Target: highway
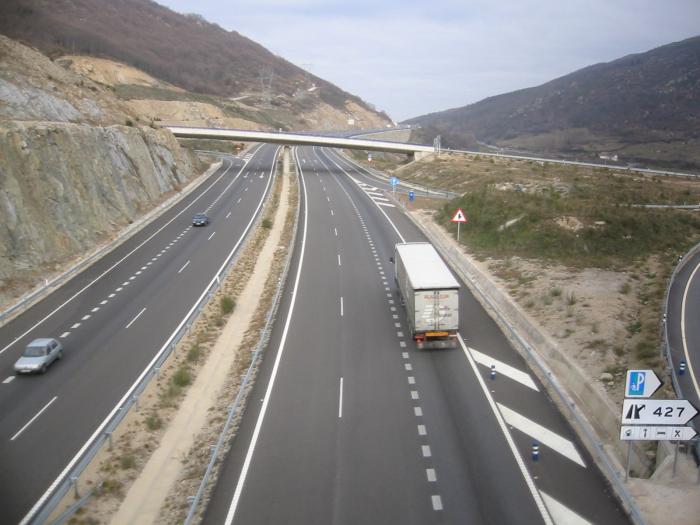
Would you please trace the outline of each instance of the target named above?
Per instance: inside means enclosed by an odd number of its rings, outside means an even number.
[[[527,366],[465,286],[460,293],[461,348],[418,352],[409,336],[404,312],[397,296],[390,259],[395,242],[425,240],[421,233],[383,194],[376,178],[334,151],[309,147],[298,150],[302,210],[299,231],[283,300],[266,354],[233,445],[225,460],[203,520],[208,524],[296,524],[559,523],[629,523],[598,469]],[[530,459],[533,440],[542,444],[538,462]],[[497,362],[498,376],[490,380],[489,366]]]
[[[0,329],[0,463],[2,470],[0,485],[0,505],[3,523],[19,523],[73,458],[186,316],[219,269],[237,248],[270,191],[277,146],[255,146],[242,160],[224,156],[222,166],[191,193],[105,257],[69,281],[59,289]],[[53,365],[44,376],[15,376],[13,365],[29,341],[38,337],[56,337],[65,347],[65,357]],[[198,212],[207,212],[212,222],[206,227],[192,228],[192,216]]]
[[[667,328],[668,340],[672,362],[682,391],[682,397],[691,401],[695,406],[700,408],[700,351],[700,325],[697,321],[700,310],[700,253],[694,253],[684,262],[672,281],[668,297]],[[685,361],[686,369],[684,375],[679,375],[680,363]]]

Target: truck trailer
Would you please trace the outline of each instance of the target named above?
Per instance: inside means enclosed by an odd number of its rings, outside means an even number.
[[[395,279],[401,300],[405,308],[412,337],[419,349],[430,348],[455,348],[458,344],[457,334],[459,327],[459,285],[431,243],[416,242],[395,244]]]

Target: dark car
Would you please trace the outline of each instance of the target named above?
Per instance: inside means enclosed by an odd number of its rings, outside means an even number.
[[[199,213],[194,215],[192,224],[196,227],[197,226],[205,226],[209,224],[209,219],[207,215],[202,213]]]

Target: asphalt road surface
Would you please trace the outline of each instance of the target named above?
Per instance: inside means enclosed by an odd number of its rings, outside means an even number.
[[[190,310],[239,241],[271,188],[272,173],[277,146],[257,146],[243,159],[225,158],[222,167],[188,196],[141,231],[42,301],[0,329],[0,506],[3,523],[18,523],[27,513],[76,454],[128,389]],[[29,341],[38,337],[56,337],[66,347],[63,359],[53,364],[45,375],[15,376],[13,365]],[[199,212],[206,212],[212,220],[207,227],[192,228],[192,216]]]
[[[269,346],[232,447],[225,460],[203,523],[284,524],[571,523],[629,523],[605,480],[537,380],[479,304],[463,286],[460,297],[461,348],[418,352],[411,340],[404,311],[398,299],[390,259],[395,242],[426,240],[380,189],[376,178],[333,151],[305,147],[298,152],[302,211],[297,242],[285,292]],[[530,459],[534,440],[541,444],[539,461]],[[496,364],[500,374],[490,380],[490,364]]]

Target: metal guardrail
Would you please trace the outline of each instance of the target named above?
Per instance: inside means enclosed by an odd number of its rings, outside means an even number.
[[[196,319],[220,287],[222,280],[236,263],[256,226],[260,222],[262,214],[258,213],[256,218],[250,223],[239,248],[225,261],[195,304],[148,365],[109,414],[41,498],[23,519],[20,525],[33,524],[44,524],[71,488],[75,488],[79,477],[106,443],[111,443],[112,434],[126,416],[131,408],[138,403],[139,398],[153,377],[157,376],[163,364],[175,349],[182,338],[189,333]],[[268,191],[266,202],[272,191]]]
[[[442,255],[470,289],[476,291],[495,314],[502,326],[506,327],[512,337],[525,352],[526,360],[539,369],[540,377],[549,391],[554,391],[560,400],[583,433],[586,441],[594,452],[599,465],[604,466],[606,475],[628,513],[635,523],[639,525],[644,525],[645,521],[623,482],[613,463],[584,416],[577,409],[575,404],[561,386],[555,381],[552,373],[542,359],[509,321],[486,292],[481,287],[474,277],[461,267],[460,262],[462,255],[454,247],[444,245],[441,240],[433,236],[429,230],[411,215],[406,213],[409,218],[433,243]]]
[[[189,510],[183,525],[191,525],[208,484],[213,470],[222,450],[227,435],[231,425],[240,413],[248,385],[255,375],[255,370],[268,343],[281,299],[293,255],[294,249],[289,249],[272,304],[267,312],[265,324],[260,333],[260,337],[253,353],[250,364],[239,386],[238,392],[234,401],[228,408],[228,416],[215,445],[213,445],[210,460],[198,488],[196,495],[192,497]],[[299,220],[300,207],[295,218],[290,246],[295,246]]]
[[[44,284],[25,294],[19,298],[15,304],[0,312],[0,327],[14,316],[29,308],[34,303],[88,267],[127,240],[161,214],[168,210],[173,204],[187,195],[197,187],[212,173],[221,166],[216,165],[209,168],[198,182],[188,185],[184,191],[179,193],[160,205],[151,212],[134,223],[121,232],[117,238],[94,252],[64,272],[49,280],[45,280]]]

